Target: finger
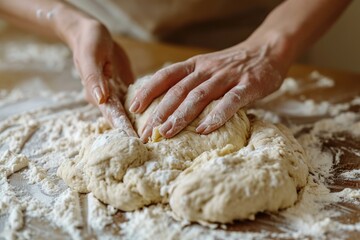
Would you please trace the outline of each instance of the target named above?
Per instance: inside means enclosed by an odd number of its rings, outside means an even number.
[[[104,74],[104,70],[105,64],[100,63],[96,63],[94,57],[85,57],[79,66],[82,82],[87,90],[98,104],[105,103],[109,95],[108,77],[107,79]]]
[[[99,105],[99,108],[105,118],[110,124],[113,128],[117,128],[123,130],[128,136],[137,137],[137,135],[133,128],[133,127],[125,112],[125,110],[119,98],[115,96],[110,96],[107,102],[103,104]]]
[[[158,105],[154,113],[150,117],[147,121],[141,136],[142,141],[145,143],[152,133],[152,129],[157,126],[163,123],[178,107],[184,100],[190,91],[206,80],[206,76],[205,75],[193,72],[175,85],[171,88],[168,91]]]
[[[196,88],[190,92],[186,98],[176,110],[159,129],[160,134],[167,138],[171,138],[179,132],[195,119],[203,110],[210,102],[222,96],[230,87],[230,81],[222,81],[222,77],[213,77]]]
[[[242,84],[234,87],[227,93],[224,96],[211,112],[208,115],[199,125],[196,129],[197,132],[201,134],[207,134],[217,129],[223,125],[241,108],[245,106],[253,100],[253,97],[251,93],[251,89],[248,85]]]
[[[165,68],[164,68],[157,72],[152,76],[151,80],[144,84],[137,92],[135,96],[130,105],[129,111],[135,113],[140,113],[144,111],[152,101],[154,99],[159,96],[166,91],[172,86],[188,75],[193,71],[193,65],[189,60],[184,62],[177,63]]]

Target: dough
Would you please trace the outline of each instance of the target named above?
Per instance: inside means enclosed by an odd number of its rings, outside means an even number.
[[[58,169],[58,173],[70,187],[80,192],[91,192],[100,200],[124,211],[132,211],[150,204],[158,203],[169,204],[177,217],[196,222],[214,222],[227,223],[237,219],[252,218],[257,212],[274,211],[291,206],[296,202],[300,190],[306,183],[308,172],[304,150],[285,127],[266,123],[254,118],[250,120],[242,109],[222,127],[209,135],[198,135],[194,129],[218,102],[214,101],[187,128],[171,139],[156,138],[157,132],[153,133],[155,141],[144,144],[137,138],[127,136],[119,130],[111,130],[106,133],[86,140],[78,156],[63,163]],[[161,99],[159,96],[142,115],[129,115],[139,133]],[[139,80],[129,89],[126,103],[127,107],[135,92],[148,77]]]
[[[289,131],[284,126],[277,126],[254,119],[251,123],[252,127],[252,133],[248,145],[238,151],[230,151],[226,149],[209,151],[204,153],[194,160],[193,164],[179,175],[172,185],[170,192],[170,205],[173,211],[181,218],[193,221],[220,222],[224,223],[231,222],[236,219],[242,219],[253,218],[257,212],[269,211],[273,212],[291,206],[297,201],[298,193],[306,183],[308,171],[303,149],[296,141]]]

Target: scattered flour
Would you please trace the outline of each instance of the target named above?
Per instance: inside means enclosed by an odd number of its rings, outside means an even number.
[[[345,220],[349,216],[353,216],[360,211],[360,194],[359,189],[347,187],[336,192],[330,189],[336,167],[344,156],[343,149],[330,150],[324,143],[329,139],[337,138],[337,133],[346,132],[358,141],[360,134],[360,113],[349,112],[351,106],[360,105],[360,96],[346,104],[316,103],[310,100],[290,106],[305,116],[320,112],[329,117],[313,123],[290,126],[293,133],[304,148],[310,159],[310,174],[307,185],[301,193],[301,198],[296,205],[277,214],[258,216],[250,223],[262,230],[256,231],[251,228],[241,228],[236,230],[231,226],[219,226],[215,229],[199,225],[176,221],[167,205],[154,205],[132,212],[123,213],[100,202],[90,194],[84,195],[70,190],[56,175],[57,167],[66,159],[75,157],[79,152],[81,144],[84,138],[102,133],[110,128],[96,108],[87,104],[79,92],[66,92],[54,94],[46,90],[41,96],[44,100],[41,104],[31,101],[35,96],[17,88],[10,91],[0,89],[0,238],[11,239],[208,239],[337,239],[347,239],[349,234],[360,237],[360,220],[355,218],[352,223]],[[33,45],[25,45],[21,48],[9,45],[0,45],[0,55],[7,57],[0,60],[0,69],[11,68],[11,62],[18,67],[29,61],[35,61],[43,68],[61,72],[68,60],[68,53],[59,45],[42,45],[41,49]],[[288,78],[277,95],[298,93],[304,89],[319,87],[334,87],[334,81],[314,72],[310,77],[312,81],[310,85],[302,86],[298,80]],[[271,122],[281,122],[282,118],[276,114],[259,108],[250,110],[252,114]],[[359,179],[359,168],[339,174],[340,179],[353,181]],[[24,109],[19,108],[21,101],[32,102]],[[360,147],[351,149],[355,156],[360,153]],[[38,85],[40,90],[44,90],[44,85]],[[48,55],[57,60],[49,61]]]
[[[326,77],[328,76],[323,75],[317,71],[313,71],[310,75],[309,77],[314,81],[317,87],[323,87],[327,88],[334,87],[335,85],[335,81],[330,78]]]
[[[28,166],[29,161],[27,157],[25,155],[21,154],[16,154],[9,150],[8,150],[3,153],[3,154],[0,159],[0,173],[2,177],[7,177],[16,172]]]
[[[309,75],[308,79],[309,77],[310,82],[305,82],[300,79],[296,79],[291,77],[287,77],[283,82],[279,90],[273,93],[262,100],[262,102],[266,102],[277,98],[285,94],[298,94],[306,90],[318,89],[319,88],[330,88],[334,86],[335,84],[334,80],[331,79],[323,75],[316,71],[314,71]]]
[[[341,173],[341,177],[347,180],[360,180],[360,169],[353,169],[353,170]]]
[[[70,190],[56,177],[55,170],[64,159],[78,154],[80,143],[85,137],[101,133],[109,128],[96,109],[85,103],[78,95],[61,93],[53,97],[57,102],[50,102],[51,106],[32,110],[26,113],[11,116],[0,123],[0,138],[4,152],[1,156],[3,178],[1,185],[0,219],[6,219],[3,225],[2,234],[10,238],[31,238],[40,232],[26,226],[31,225],[31,219],[41,219],[49,224],[47,230],[55,232],[55,236],[66,236],[73,239],[96,236],[106,239],[119,235],[126,239],[141,238],[145,239],[164,238],[184,239],[205,238],[231,239],[288,238],[302,238],[306,236],[312,236],[320,239],[327,234],[334,234],[338,231],[359,231],[358,223],[348,224],[333,219],[348,213],[335,208],[328,208],[325,206],[346,202],[359,205],[359,190],[347,188],[339,192],[332,192],[327,188],[328,181],[333,175],[333,166],[343,157],[339,151],[324,150],[323,139],[331,138],[338,132],[346,131],[355,136],[359,136],[359,113],[346,112],[334,118],[324,119],[310,125],[296,126],[291,128],[309,156],[311,176],[299,202],[293,207],[271,216],[271,220],[254,220],[260,228],[264,222],[271,225],[280,232],[267,231],[255,232],[232,231],[221,229],[216,229],[175,221],[168,207],[163,205],[150,206],[138,211],[122,213],[122,221],[114,221],[119,214],[116,209],[104,205],[90,194],[83,200],[79,194]],[[277,122],[281,119],[273,113],[257,109],[249,112],[269,121]],[[16,185],[16,178],[22,177],[22,185]],[[310,126],[311,130],[303,134],[301,130]],[[34,129],[30,137],[27,129]],[[8,148],[15,149],[17,153],[7,150]],[[9,162],[4,159],[14,159]],[[359,170],[353,170],[353,175]],[[20,173],[16,173],[24,168]]]
[[[59,72],[64,70],[67,64],[68,60],[71,56],[69,49],[62,44],[48,44],[44,43],[40,44],[35,42],[27,41],[22,44],[15,43],[11,42],[2,43],[0,46],[0,54],[3,56],[0,60],[0,69],[3,70],[3,69],[10,70],[8,69],[26,68],[26,65],[38,66],[35,68],[43,71],[50,70]]]
[[[68,189],[57,198],[54,204],[54,209],[52,213],[53,215],[53,219],[57,219],[55,222],[57,226],[64,230],[74,239],[82,239],[81,232],[80,228],[83,226],[83,221],[82,217],[81,212],[79,197],[78,193],[69,189]]]

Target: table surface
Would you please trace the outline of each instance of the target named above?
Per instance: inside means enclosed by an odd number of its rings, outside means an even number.
[[[288,75],[298,79],[303,79],[305,83],[309,80],[308,75],[315,70],[331,78],[335,81],[336,87],[328,88],[310,88],[300,92],[289,95],[288,93],[278,98],[274,101],[263,103],[261,107],[268,110],[276,111],[280,103],[284,100],[308,98],[317,101],[325,100],[336,103],[341,102],[346,102],[350,99],[356,96],[360,96],[360,74],[322,68],[316,66],[300,65],[296,64],[290,70]],[[166,64],[185,60],[190,57],[199,54],[210,52],[210,50],[206,49],[184,47],[159,43],[146,43],[122,37],[114,37],[120,43],[128,54],[130,58],[134,72],[137,77],[154,72]],[[356,169],[360,169],[360,157],[354,155],[346,152],[336,167],[333,181],[329,187],[335,192],[347,187],[352,188],[360,188],[360,180],[356,181],[345,181],[337,177],[342,170]],[[263,214],[259,214],[256,221],[244,221],[230,225],[228,229],[232,231],[258,231],[265,229],[276,232],[278,231],[275,226],[271,224],[270,216]],[[360,151],[360,144],[358,140],[351,140],[347,142],[339,141],[335,138],[327,144],[327,148],[332,149],[341,148],[344,144],[349,145]],[[344,221],[351,223],[360,222],[359,207],[350,204],[341,204],[346,208],[351,210],[352,214],[346,215]],[[290,121],[300,123],[311,122],[319,118],[291,116],[277,112],[280,115]],[[0,79],[6,76],[15,75],[11,79],[19,77],[13,73],[9,73],[2,71],[0,74]],[[359,237],[359,233],[354,232],[349,235],[349,239]],[[0,88],[13,86],[9,83],[0,83]]]
[[[274,111],[277,107],[284,100],[307,98],[316,101],[328,101],[333,103],[346,102],[356,96],[360,96],[360,74],[314,66],[294,64],[289,71],[288,76],[304,80],[304,82],[308,81],[309,74],[315,70],[335,81],[335,87],[329,88],[313,88],[290,95],[285,95],[275,100],[261,105],[262,108]],[[172,63],[185,60],[192,56],[209,52],[211,50],[197,48],[193,48],[157,43],[147,43],[135,41],[122,37],[115,38],[126,50],[133,65],[133,69],[136,75],[139,76],[156,71],[167,63]],[[356,181],[345,181],[337,177],[343,170],[360,169],[360,157],[346,152],[336,167],[333,181],[330,185],[331,190],[335,191],[339,191],[345,188],[354,188],[358,189],[360,186],[360,180]],[[262,229],[277,231],[274,225],[269,224],[269,216],[263,215],[259,215],[256,222],[250,221],[241,222],[230,226],[228,230],[237,231],[252,231]],[[360,210],[359,206],[348,204],[341,204],[337,207],[345,207],[351,210],[352,214],[346,216],[340,221],[353,222],[360,222]],[[354,147],[356,149],[360,150],[360,145],[359,141],[354,139],[344,142],[339,141],[335,138],[324,147],[334,150],[345,145]],[[284,117],[293,122],[300,123],[312,122],[315,120],[319,120],[318,117],[308,117],[290,116],[283,114]],[[358,232],[354,232],[349,234],[349,239],[360,237]]]

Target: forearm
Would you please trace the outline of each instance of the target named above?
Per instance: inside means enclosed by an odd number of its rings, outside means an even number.
[[[64,1],[50,0],[5,0],[0,0],[0,17],[12,24],[25,29],[41,34],[53,37],[58,38],[66,43],[71,47],[75,38],[78,26],[84,22],[88,21],[89,22],[94,21],[91,17],[72,6]]]
[[[285,62],[289,65],[300,55],[321,37],[330,27],[345,9],[351,1],[349,0],[287,0],[272,11],[260,27],[249,37],[248,42],[256,42],[262,45],[265,38],[273,53],[280,62]]]

